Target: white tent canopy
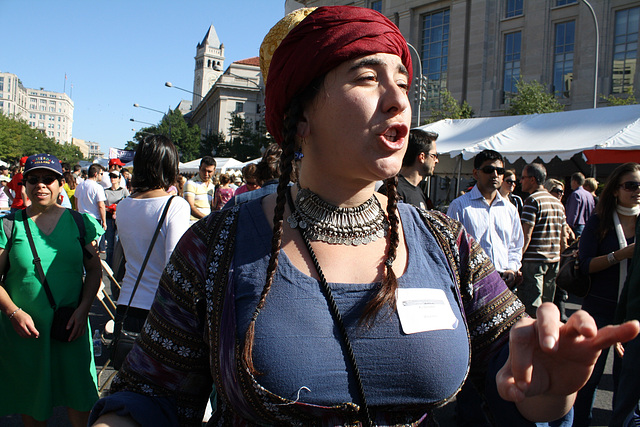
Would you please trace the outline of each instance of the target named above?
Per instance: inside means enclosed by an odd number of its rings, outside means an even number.
[[[450,120],[445,119],[419,128],[436,132],[440,135],[437,142],[438,153],[447,153],[452,157],[460,155],[466,160],[472,159],[477,153],[485,149],[492,149],[498,151],[511,163],[522,157],[527,163],[539,158],[548,163],[556,156],[562,160],[568,160],[574,155],[585,150],[594,149],[640,150],[640,105],[631,105],[543,114]]]
[[[244,163],[232,158],[228,158],[216,157],[216,173],[224,173],[228,170],[239,170],[243,167]],[[201,158],[188,162],[179,164],[179,169],[180,173],[196,173],[199,171],[199,167],[201,160]]]

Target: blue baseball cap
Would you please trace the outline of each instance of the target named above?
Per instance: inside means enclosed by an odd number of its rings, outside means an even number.
[[[25,166],[23,174],[26,175],[30,172],[37,169],[46,169],[56,173],[57,175],[62,176],[63,174],[62,168],[60,162],[57,157],[50,154],[36,154],[28,157],[25,163]]]

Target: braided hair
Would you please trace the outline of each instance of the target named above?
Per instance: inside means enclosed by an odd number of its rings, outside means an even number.
[[[283,219],[286,202],[286,193],[289,189],[289,183],[296,176],[294,153],[299,148],[297,142],[298,124],[302,117],[305,109],[316,96],[322,87],[325,75],[313,81],[305,91],[293,99],[285,115],[283,132],[282,155],[280,161],[280,167],[281,173],[276,193],[276,205],[274,209],[272,246],[267,270],[266,281],[246,332],[242,357],[246,368],[254,375],[260,374],[254,367],[252,358],[255,335],[255,324],[258,316],[265,305],[266,298],[271,289],[278,265],[278,257],[282,242],[283,228]],[[386,181],[388,198],[387,213],[390,225],[390,242],[385,260],[385,274],[377,293],[365,308],[361,321],[371,324],[378,313],[387,305],[392,309],[395,305],[395,294],[397,287],[397,280],[392,268],[392,264],[395,259],[399,242],[399,218],[397,214],[397,176],[390,178]]]

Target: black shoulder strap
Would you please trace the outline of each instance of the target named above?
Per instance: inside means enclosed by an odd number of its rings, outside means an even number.
[[[26,214],[26,210],[23,210],[22,215],[22,219],[30,247],[34,258],[33,262],[36,270],[41,279],[42,285],[45,291],[51,306],[55,311],[57,307],[51,291],[41,264],[41,260],[37,253],[37,252],[28,221],[28,215]]]
[[[128,304],[123,315],[123,322],[127,315],[135,294],[152,251],[163,224],[167,215],[172,200],[177,196],[173,195],[168,200],[165,205],[151,241],[142,264],[131,294]]]
[[[88,251],[85,247],[87,243],[85,240],[86,234],[86,229],[83,217],[81,213],[72,209],[67,209],[72,216],[76,224],[79,231],[79,236],[78,238],[83,252],[83,256],[88,259],[91,259],[94,255]]]

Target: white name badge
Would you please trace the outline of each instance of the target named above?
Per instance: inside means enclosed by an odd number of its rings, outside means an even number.
[[[405,334],[410,334],[429,331],[440,330],[451,330],[456,329],[458,325],[458,321],[453,312],[446,296],[443,290],[439,289],[407,288],[399,288],[396,293],[397,301],[397,309],[402,329]]]

